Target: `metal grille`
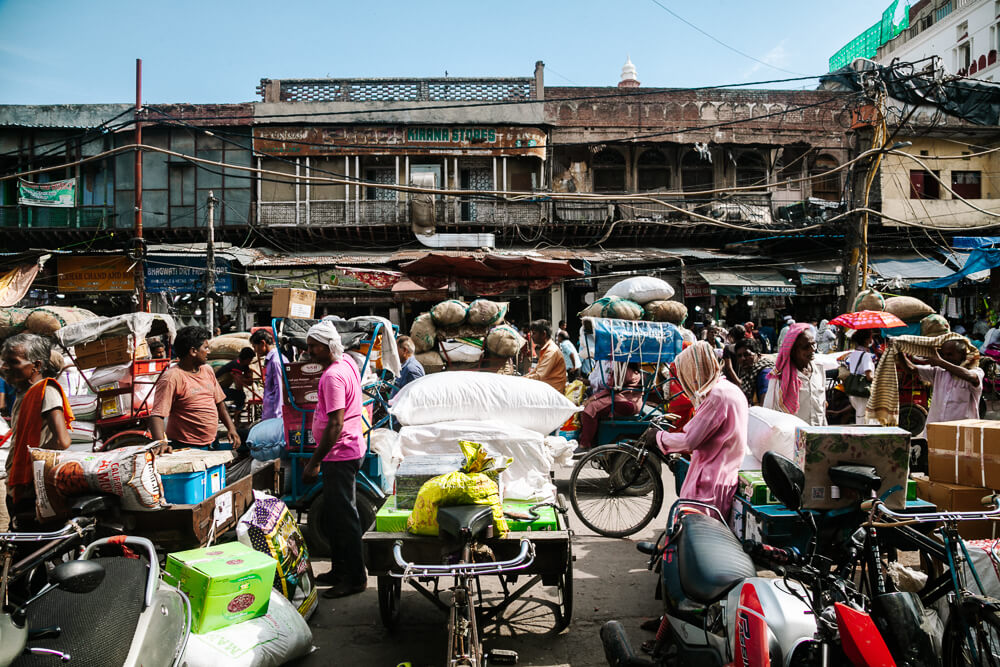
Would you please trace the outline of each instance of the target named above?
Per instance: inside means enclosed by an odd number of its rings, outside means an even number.
[[[260,223],[264,225],[295,225],[296,221],[295,209],[296,205],[294,202],[286,203],[266,203],[262,202],[260,205]]]
[[[533,78],[507,78],[487,79],[465,78],[436,78],[432,79],[296,79],[280,80],[280,102],[373,102],[402,101],[514,101],[535,98],[535,82]],[[257,92],[264,98],[270,80],[263,78]]]
[[[343,225],[346,221],[346,214],[345,210],[346,202],[342,201],[310,201],[309,218],[303,223],[313,226],[320,226]]]

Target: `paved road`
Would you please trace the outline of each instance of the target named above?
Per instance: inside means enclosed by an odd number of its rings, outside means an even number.
[[[574,571],[574,618],[569,628],[555,635],[554,588],[535,587],[529,598],[509,609],[500,623],[485,629],[486,646],[518,651],[519,664],[540,667],[602,667],[606,665],[599,635],[600,626],[609,619],[622,619],[636,644],[653,636],[637,627],[642,621],[659,613],[660,603],[653,599],[655,578],[645,567],[646,559],[634,549],[635,541],[654,538],[665,522],[667,510],[675,497],[672,475],[664,466],[664,478],[667,495],[662,513],[645,530],[628,540],[605,539],[590,532],[570,513],[571,524],[576,533],[573,544],[576,561]],[[446,660],[446,617],[429,602],[404,586],[402,597],[402,621],[398,629],[390,635],[379,620],[375,578],[370,578],[368,590],[358,596],[337,600],[320,600],[319,608],[311,620],[316,652],[294,664],[298,667],[318,667],[322,665],[364,665],[393,667],[406,661],[414,667],[441,666]],[[557,481],[562,486],[569,477],[569,468],[557,471]],[[328,569],[328,561],[315,562],[317,572]]]

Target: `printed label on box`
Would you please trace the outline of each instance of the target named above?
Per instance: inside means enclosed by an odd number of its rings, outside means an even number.
[[[811,498],[814,500],[825,500],[825,487],[812,487],[811,492]]]
[[[227,492],[217,497],[215,501],[215,510],[214,514],[215,522],[217,526],[224,524],[227,520],[233,516],[232,492]]]
[[[289,306],[289,312],[292,317],[303,318],[308,318],[312,315],[310,305],[299,303],[291,303]]]

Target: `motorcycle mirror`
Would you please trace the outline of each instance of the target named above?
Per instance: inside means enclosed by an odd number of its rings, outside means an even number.
[[[768,451],[763,455],[761,470],[765,482],[775,498],[783,505],[789,509],[796,511],[800,509],[805,481],[803,472],[793,461],[773,451]]]
[[[94,561],[88,560],[75,560],[60,564],[51,571],[48,578],[50,583],[68,592],[82,594],[91,592],[99,586],[104,579],[106,571],[102,565]]]

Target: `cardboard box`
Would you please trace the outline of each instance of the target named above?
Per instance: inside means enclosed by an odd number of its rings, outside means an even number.
[[[778,504],[778,500],[774,498],[770,490],[764,481],[762,472],[758,470],[756,471],[740,471],[739,473],[736,494],[741,497],[749,501],[751,505],[772,504]]]
[[[981,501],[983,497],[992,493],[991,489],[960,485],[919,477],[916,481],[918,497],[936,505],[939,511],[981,511],[985,509]],[[986,539],[1000,536],[1000,526],[997,521],[985,520],[959,521],[958,526],[960,535],[965,539]]]
[[[284,395],[284,403],[288,405],[288,393],[290,392],[295,404],[300,407],[317,403],[319,381],[325,369],[321,364],[314,362],[296,362],[284,364],[285,373],[288,391]]]
[[[122,388],[122,382],[113,382],[100,385],[96,388],[99,393],[99,419],[109,419],[123,416],[131,411],[132,403],[132,399],[131,395],[127,393],[101,394],[101,392],[108,392]]]
[[[192,614],[192,633],[201,634],[230,625],[262,616],[267,613],[272,585],[277,564],[274,559],[238,542],[232,542],[211,547],[168,554],[164,571],[176,580],[178,586],[190,599]]]
[[[271,317],[306,319],[313,319],[316,301],[316,292],[311,290],[288,288],[275,288],[273,292],[271,310]]]
[[[809,426],[796,429],[796,462],[805,474],[805,486],[803,496],[803,508],[824,510],[848,507],[858,502],[858,494],[846,489],[840,489],[831,483],[828,472],[830,467],[845,464],[858,464],[875,466],[883,482],[877,493],[881,497],[893,487],[899,486],[900,490],[884,499],[891,509],[901,510],[905,507],[906,491],[909,467],[911,433],[903,429],[865,426]]]
[[[133,346],[131,342],[131,336],[121,336],[110,338],[103,338],[90,343],[74,346],[74,358],[76,365],[80,370],[122,364],[131,361],[133,357]]]
[[[395,478],[395,488],[397,508],[402,509],[412,510],[415,504],[418,493],[423,484],[434,477],[459,470],[465,462],[465,455],[458,454],[454,455],[414,455],[406,457],[398,467]]]
[[[931,480],[981,488],[1000,485],[1000,421],[990,420],[960,420],[951,422],[933,423],[927,425],[928,455],[928,474]]]

